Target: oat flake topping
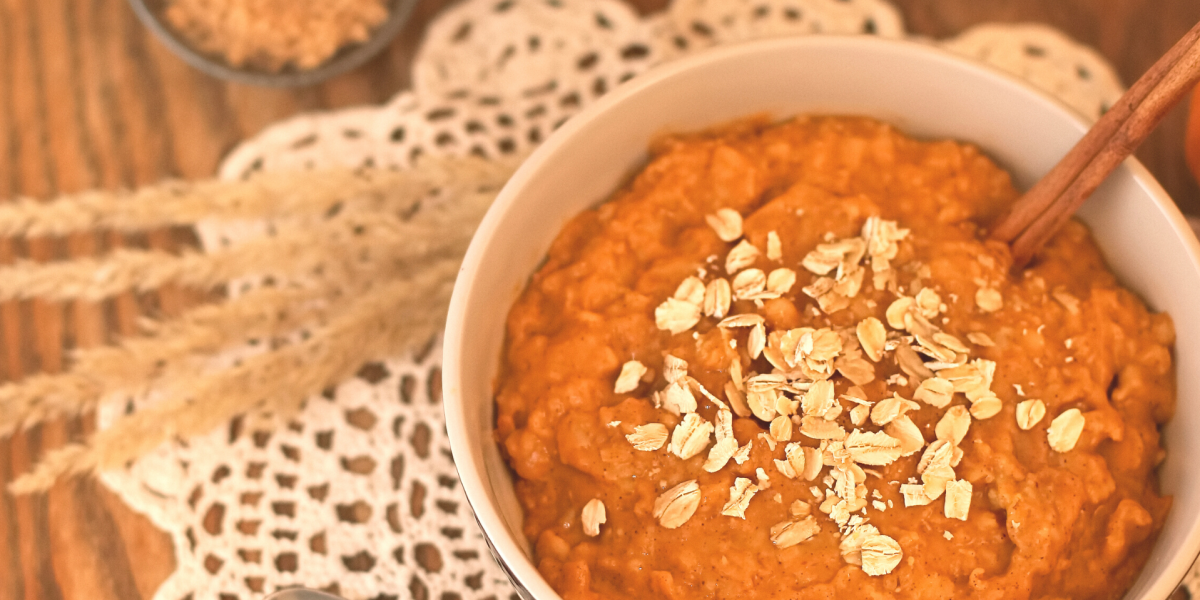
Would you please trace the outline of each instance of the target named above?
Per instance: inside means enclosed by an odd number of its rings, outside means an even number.
[[[665,425],[658,423],[652,423],[635,427],[634,432],[626,436],[629,442],[633,445],[635,449],[642,451],[655,451],[663,447],[667,440],[668,436],[668,430]]]
[[[1078,408],[1071,408],[1059,415],[1052,421],[1048,431],[1048,440],[1052,449],[1058,452],[1068,452],[1074,448],[1081,434],[1085,424],[1085,417]]]
[[[722,508],[721,514],[738,518],[745,519],[745,511],[754,495],[758,492],[758,487],[754,485],[749,479],[740,477],[735,480],[734,484],[730,489],[730,499]]]
[[[614,386],[614,393],[618,394],[632,392],[637,388],[642,377],[646,374],[647,370],[643,364],[635,360],[630,360],[624,364]]]
[[[663,493],[657,498],[653,508],[653,515],[666,529],[675,529],[687,522],[695,512],[699,505],[700,499],[700,489],[695,479],[677,485]]]
[[[684,461],[707,451],[701,470],[712,474],[749,459],[754,439],[740,446],[732,430],[734,417],[758,419],[767,432],[758,436],[781,478],[814,482],[814,504],[775,493],[775,502],[791,502],[791,519],[772,526],[769,537],[780,550],[806,542],[821,532],[819,519],[828,518],[837,526],[843,558],[872,576],[890,573],[904,557],[899,543],[870,524],[870,511],[887,511],[894,505],[868,483],[868,476],[906,456],[919,455],[916,477],[897,486],[906,507],[942,502],[946,517],[967,520],[974,487],[956,473],[973,420],[990,419],[1004,408],[992,388],[996,363],[971,356],[973,348],[994,347],[993,339],[979,330],[965,333],[965,341],[943,329],[950,324],[943,295],[919,280],[931,277],[928,265],[894,263],[909,231],[878,217],[867,218],[859,236],[839,239],[829,234],[796,265],[767,266],[784,260],[778,232],[767,233],[766,255],[744,238],[742,217],[734,210],[723,209],[705,218],[721,240],[734,245],[723,259],[727,278],[702,270],[686,279],[655,309],[656,326],[673,334],[689,331],[706,318],[725,341],[729,353],[727,379],[714,388],[724,401],[687,374],[687,362],[669,355],[663,357],[666,386],[652,393],[657,406],[682,417],[671,434],[661,422],[638,426],[627,437],[637,450],[654,451],[669,443],[670,454]],[[777,329],[759,311],[766,301],[792,294],[818,317],[847,309],[866,285],[894,295],[882,317],[869,316],[848,327]],[[663,527],[674,529],[687,523],[700,503],[700,488],[694,479],[667,490],[655,502],[653,514]],[[743,519],[757,493],[771,487],[771,475],[759,467],[754,478],[736,477],[720,514]],[[1083,416],[1075,409],[1057,417],[1048,432],[1051,445],[1060,452],[1072,449],[1082,430]],[[887,386],[909,386],[910,400],[891,387],[891,396],[869,401],[863,387],[876,381],[876,365],[896,364],[902,373],[888,377]],[[624,364],[614,389],[618,394],[635,391],[649,372],[639,361],[631,360]],[[996,287],[980,280],[974,303],[984,312],[1000,311],[1004,301]],[[1044,417],[1045,405],[1029,399],[1015,408],[1020,428],[1030,429]],[[931,443],[907,414],[927,406],[940,411]],[[849,431],[839,421],[845,410],[834,386],[844,379],[850,386],[840,398],[848,403]],[[917,274],[907,296],[898,283],[898,269]],[[698,413],[700,402],[717,410],[712,423]],[[754,361],[763,358],[770,372],[755,372]],[[1070,310],[1072,297],[1061,291],[1059,301]],[[803,276],[810,282],[794,293]]]
[[[772,526],[770,533],[771,541],[781,549],[789,548],[810,539],[820,531],[820,527],[812,516],[797,520],[785,521]]]
[[[663,302],[655,311],[656,326],[662,330],[668,330],[674,335],[690,329],[701,319],[701,306],[672,297]]]
[[[600,525],[606,523],[606,510],[602,501],[598,499],[593,499],[584,506],[581,515],[582,527],[585,534],[591,537],[599,536],[600,531]]]
[[[1000,310],[1003,306],[1003,299],[999,291],[993,288],[987,287],[981,287],[976,293],[975,298],[977,306],[982,310],[986,312],[994,312]]]
[[[1016,408],[1016,417],[1019,428],[1028,431],[1038,424],[1044,418],[1046,411],[1045,405],[1041,400],[1035,399],[1021,401]]]
[[[903,556],[900,545],[893,539],[884,535],[875,535],[864,540],[861,546],[862,568],[868,575],[883,575],[891,572],[899,563]]]
[[[671,453],[684,460],[689,459],[703,451],[708,445],[710,436],[714,428],[712,424],[708,422],[697,414],[693,412],[685,415],[684,419],[677,425],[672,434],[670,449]]]
[[[737,211],[727,208],[721,208],[714,214],[706,216],[706,221],[722,241],[727,242],[733,242],[742,236],[743,230],[743,220],[741,216]]]

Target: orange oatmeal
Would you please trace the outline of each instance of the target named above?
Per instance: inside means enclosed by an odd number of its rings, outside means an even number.
[[[973,146],[949,141],[914,141],[887,125],[866,118],[804,117],[780,124],[752,121],[701,134],[670,137],[655,143],[649,164],[610,201],[568,222],[509,315],[502,373],[496,385],[496,437],[512,469],[539,571],[566,598],[930,598],[1119,598],[1142,567],[1172,502],[1158,494],[1155,467],[1164,456],[1158,429],[1174,411],[1173,326],[1167,314],[1150,314],[1138,298],[1118,285],[1084,226],[1072,221],[1022,274],[1012,276],[1007,246],[983,239],[980,223],[988,223],[1017,197],[1008,175]]]

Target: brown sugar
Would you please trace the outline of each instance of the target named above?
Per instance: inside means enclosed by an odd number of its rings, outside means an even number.
[[[248,67],[270,72],[276,72],[288,67],[311,69],[323,63],[345,45],[366,41],[376,27],[386,20],[389,11],[384,0],[168,0],[163,12],[166,22],[190,44],[200,51],[219,55],[232,66],[238,68]]]

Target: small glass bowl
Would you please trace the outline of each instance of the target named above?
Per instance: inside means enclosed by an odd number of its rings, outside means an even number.
[[[221,56],[200,51],[192,46],[160,17],[164,4],[164,0],[129,0],[129,4],[142,22],[172,51],[190,65],[213,77],[245,84],[274,87],[299,87],[313,85],[348,71],[362,64],[374,56],[390,43],[407,22],[417,0],[391,0],[389,8],[389,15],[385,21],[376,27],[368,41],[346,45],[318,66],[303,70],[292,67],[273,72],[231,66]]]

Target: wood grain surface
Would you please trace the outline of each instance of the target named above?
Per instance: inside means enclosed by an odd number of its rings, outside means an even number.
[[[449,1],[422,0],[405,30],[383,54],[357,70],[319,86],[294,90],[263,89],[216,81],[187,66],[144,30],[124,0],[0,0],[0,200],[20,196],[43,198],[91,188],[131,187],[170,177],[195,178],[211,176],[224,152],[269,124],[299,112],[381,102],[408,85],[411,60],[425,26]],[[175,567],[171,540],[92,479],[85,478],[60,483],[49,494],[16,498],[0,492],[0,599],[95,600],[148,598]],[[910,31],[941,38],[983,21],[1045,22],[1100,50],[1129,83],[1200,17],[1200,2],[1190,0],[893,0],[903,11]],[[33,302],[0,304],[0,381],[18,379],[32,372],[62,370],[70,349],[103,343],[132,328],[139,315],[171,315],[206,298],[195,291],[165,289],[156,294],[126,295],[101,304]],[[175,248],[196,242],[187,231],[159,231],[136,237],[103,233],[71,236],[64,239],[0,240],[0,264],[23,258],[45,260],[88,255],[119,246]],[[1187,213],[1200,214],[1200,190],[1187,175],[1182,152],[1183,111],[1176,111],[1138,154]],[[80,438],[94,426],[86,416],[47,424],[0,442],[0,485],[27,471],[46,450]],[[639,0],[633,3],[644,13],[663,8],[665,0]]]

